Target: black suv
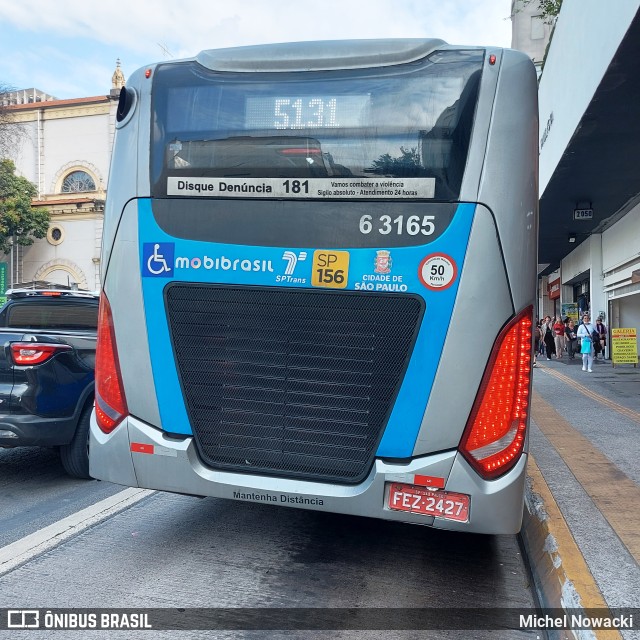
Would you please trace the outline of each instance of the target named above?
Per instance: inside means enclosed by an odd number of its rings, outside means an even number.
[[[39,446],[59,446],[63,466],[69,475],[80,478],[89,478],[88,451],[89,422],[94,400],[94,374],[99,295],[95,293],[74,291],[16,289],[7,291],[8,300],[0,310],[0,420],[0,447]]]

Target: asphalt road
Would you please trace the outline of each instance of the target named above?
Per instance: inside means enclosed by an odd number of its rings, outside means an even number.
[[[415,526],[259,504],[152,493],[135,504],[82,531],[0,576],[0,607],[33,608],[241,607],[380,608],[462,607],[483,608],[536,606],[516,536],[484,536],[444,532]],[[104,482],[72,480],[64,475],[54,451],[31,449],[0,450],[0,545],[19,544],[21,539],[122,489]],[[274,632],[246,631],[138,632],[143,638],[236,638],[245,637],[330,638],[500,638],[537,637],[536,632],[496,631],[362,631]],[[131,638],[132,631],[55,631],[55,638]],[[0,638],[51,638],[51,631],[5,631]]]
[[[0,548],[55,522],[71,514],[121,490],[118,486],[100,482],[74,479],[67,476],[61,465],[58,452],[51,448],[25,448],[0,449]]]

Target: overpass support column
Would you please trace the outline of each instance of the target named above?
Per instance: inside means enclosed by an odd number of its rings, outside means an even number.
[[[607,299],[603,287],[603,269],[602,246],[602,234],[593,234],[590,238],[590,308],[593,324],[601,314],[605,323],[608,327],[608,318],[606,317],[607,305]]]

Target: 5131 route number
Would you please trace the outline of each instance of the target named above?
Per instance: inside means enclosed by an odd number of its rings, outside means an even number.
[[[392,233],[399,235],[406,234],[413,236],[421,234],[427,236],[433,234],[435,230],[434,215],[428,215],[420,216],[416,215],[406,216],[400,215],[393,219],[388,215],[380,216],[377,220],[373,220],[372,215],[364,215],[360,218],[359,225],[359,231],[363,234],[368,234],[375,230],[380,234],[385,235]]]

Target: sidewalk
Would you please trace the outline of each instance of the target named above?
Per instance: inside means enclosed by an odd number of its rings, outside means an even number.
[[[594,359],[591,377],[595,376],[598,385],[604,385],[609,391],[622,400],[627,400],[635,404],[635,410],[640,411],[640,364],[634,368],[632,364],[618,365],[614,368],[611,360]],[[547,367],[561,372],[577,381],[588,383],[585,376],[589,373],[582,371],[582,358],[580,354],[576,354],[573,360],[569,358],[566,352],[561,359],[552,358],[552,360],[547,360],[545,356],[537,356],[537,367]]]
[[[534,372],[530,450],[534,460],[529,474],[534,484],[549,486],[550,512],[557,506],[559,521],[563,517],[579,553],[585,575],[567,575],[572,582],[561,595],[570,607],[572,594],[583,599],[582,606],[594,606],[598,599],[581,590],[580,585],[594,581],[606,605],[613,608],[639,608],[640,603],[640,368],[622,364],[614,368],[610,360],[594,361],[592,374],[582,370],[582,357],[571,360],[566,355],[560,360],[539,357]],[[556,564],[566,561],[567,566],[581,566],[560,555],[552,561]],[[640,638],[640,632],[622,632],[622,638]],[[536,476],[536,464],[542,477]]]

